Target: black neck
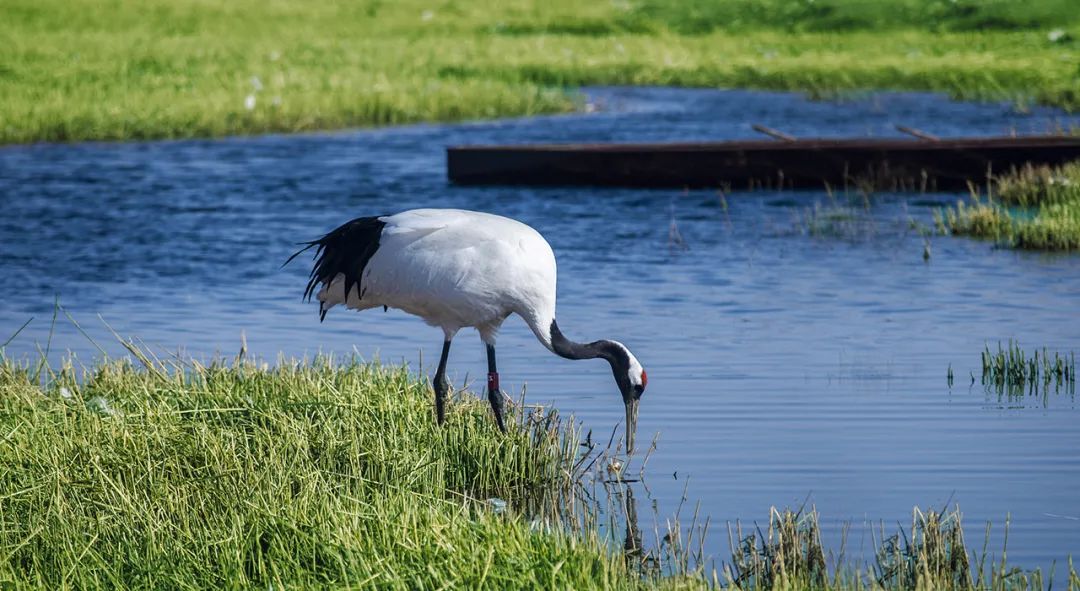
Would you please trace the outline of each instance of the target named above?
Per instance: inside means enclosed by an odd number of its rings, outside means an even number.
[[[552,349],[555,353],[564,358],[577,360],[584,359],[603,358],[609,361],[613,361],[618,353],[618,346],[609,341],[602,340],[584,344],[571,341],[562,334],[555,320],[552,320],[550,330]]]

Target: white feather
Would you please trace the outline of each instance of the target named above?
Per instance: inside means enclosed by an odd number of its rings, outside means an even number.
[[[464,327],[477,327],[485,341],[492,342],[496,331],[509,314],[516,313],[523,317],[543,344],[551,349],[550,326],[555,310],[556,263],[550,245],[537,231],[522,222],[491,214],[459,210],[419,209],[380,218],[385,223],[377,250],[368,263],[362,278],[363,294],[354,289],[345,297],[343,286],[344,276],[340,274],[316,296],[328,309],[340,303],[357,310],[388,306],[422,317],[429,324],[443,328],[448,338]]]
[[[630,350],[623,344],[617,341],[611,341],[625,352],[629,361],[628,378],[631,384],[637,386],[643,386],[642,374],[644,370],[643,367]]]

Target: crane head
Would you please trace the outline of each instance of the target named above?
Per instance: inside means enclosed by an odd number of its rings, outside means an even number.
[[[647,385],[647,375],[644,369],[633,354],[623,344],[611,340],[611,354],[609,358],[615,379],[620,389],[625,406],[626,416],[626,450],[628,454],[633,452],[638,415],[639,401]]]

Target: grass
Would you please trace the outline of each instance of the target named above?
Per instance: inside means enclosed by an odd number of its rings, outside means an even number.
[[[997,179],[995,185],[996,197],[1000,203],[1011,206],[1030,207],[1049,205],[1067,204],[1080,200],[1080,162],[1072,162],[1059,167],[1029,166]]]
[[[955,206],[937,214],[938,229],[954,234],[994,240],[1020,249],[1055,251],[1080,251],[1080,161],[1058,167],[1026,167],[995,178],[991,185],[994,190],[984,199],[973,190],[971,203],[960,202]]]
[[[493,3],[465,0],[360,1],[347,3],[237,0],[223,5],[196,0],[8,0],[0,9],[0,143],[195,137],[306,130],[559,112],[577,108],[579,99],[563,89],[588,84],[641,84],[798,90],[825,97],[865,89],[932,90],[960,97],[1080,107],[1080,16],[1068,0],[956,0],[835,0],[621,1],[584,4],[564,0]]]
[[[0,587],[148,589],[379,587],[383,588],[634,588],[644,584],[594,532],[575,532],[518,517],[513,508],[537,491],[558,490],[567,483],[579,450],[570,430],[560,428],[556,417],[542,413],[500,436],[479,401],[457,400],[445,429],[435,428],[427,388],[402,370],[321,360],[311,365],[283,363],[271,368],[190,365],[182,371],[137,369],[128,361],[96,366],[78,379],[70,368],[52,376],[44,389],[34,379],[35,368],[3,361],[0,373]],[[491,509],[490,496],[508,501],[512,509],[503,515]]]
[[[705,34],[719,29],[733,30],[773,27],[796,31],[826,31],[919,29],[944,32],[995,30],[1018,30],[1059,27],[1062,23],[1061,16],[1067,13],[1073,5],[1066,0],[1045,0],[1033,3],[1025,3],[1008,0],[893,0],[886,2],[871,0],[825,0],[794,2],[782,0],[728,0],[721,2],[706,0],[684,0],[680,2],[665,2],[661,0],[646,0],[637,5],[639,14],[654,17],[676,31],[686,34]]]

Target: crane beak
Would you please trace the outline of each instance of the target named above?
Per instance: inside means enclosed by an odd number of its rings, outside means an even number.
[[[626,416],[625,429],[625,434],[626,450],[628,455],[632,454],[634,450],[634,443],[637,425],[639,400],[631,397],[624,399]]]

